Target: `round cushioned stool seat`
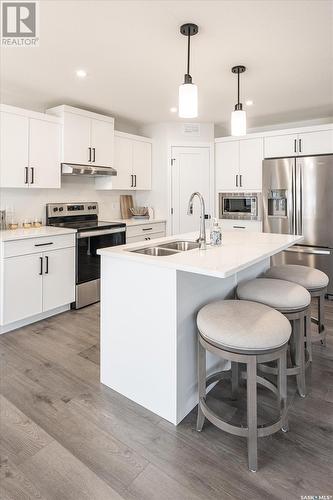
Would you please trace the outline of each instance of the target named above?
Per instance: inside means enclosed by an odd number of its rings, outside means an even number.
[[[237,296],[242,300],[250,300],[264,304],[284,312],[289,312],[304,309],[308,307],[311,301],[311,295],[305,288],[295,283],[289,281],[266,278],[258,278],[240,284],[237,288]]]
[[[265,276],[270,278],[279,279],[290,281],[298,284],[304,287],[308,290],[314,290],[324,288],[328,285],[329,279],[327,275],[323,272],[317,269],[311,267],[298,265],[276,265],[278,266],[273,266],[266,272]]]
[[[226,350],[247,351],[253,351],[272,350],[282,346],[289,340],[291,332],[291,326],[289,321],[279,312],[263,304],[250,301],[228,300],[222,300],[210,303],[200,310],[197,317],[197,325],[200,333],[206,341]]]

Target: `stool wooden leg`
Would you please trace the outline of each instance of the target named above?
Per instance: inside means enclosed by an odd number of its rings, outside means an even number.
[[[295,338],[296,332],[295,333],[296,324],[296,320],[291,320],[292,332],[289,343],[290,347],[290,355],[291,361],[294,366],[296,365],[296,342]]]
[[[198,341],[198,385],[199,399],[197,419],[197,424],[196,429],[200,432],[203,428],[205,417],[200,406],[200,401],[205,400],[206,396],[206,352],[204,348],[201,344],[199,338]]]
[[[255,356],[250,356],[247,362],[247,416],[248,438],[248,466],[251,471],[256,472],[257,470],[257,383],[256,379],[257,373],[257,361]]]
[[[289,429],[287,415],[287,383],[286,360],[286,352],[281,354],[281,355],[278,361],[278,385],[280,401],[280,410],[282,417],[283,422],[281,429],[284,432],[288,432]]]
[[[234,362],[231,362],[231,373],[232,395],[232,399],[235,400],[237,399],[239,386],[239,368],[238,363]]]
[[[304,336],[304,321],[298,320],[294,322],[294,329],[295,351],[295,358],[296,364],[300,369],[300,373],[296,375],[296,378],[299,395],[302,397],[306,397],[305,376],[305,359]]]
[[[312,362],[312,339],[311,328],[312,330],[311,323],[312,325],[311,318],[311,311],[310,306],[307,313],[307,314],[305,318],[306,342],[306,346],[308,353],[309,357],[309,361]]]

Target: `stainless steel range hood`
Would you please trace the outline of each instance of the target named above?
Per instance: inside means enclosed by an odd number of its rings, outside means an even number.
[[[117,176],[117,171],[112,167],[99,166],[74,164],[66,163],[61,163],[61,171],[62,175],[83,175],[92,177],[101,176]]]

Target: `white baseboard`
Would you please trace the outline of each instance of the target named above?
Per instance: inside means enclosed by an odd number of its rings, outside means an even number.
[[[70,310],[70,304],[63,306],[44,312],[37,315],[32,316],[6,325],[0,326],[0,334],[6,333],[11,331],[28,325],[34,323],[52,316]]]

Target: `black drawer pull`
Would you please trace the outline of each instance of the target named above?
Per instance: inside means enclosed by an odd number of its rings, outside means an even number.
[[[44,243],[36,244],[33,246],[38,247],[51,245],[54,243],[52,242],[47,242],[49,243]]]
[[[149,228],[142,228],[142,231],[150,231],[154,228],[151,227]]]
[[[233,228],[246,229],[246,227],[244,226],[233,226]]]

